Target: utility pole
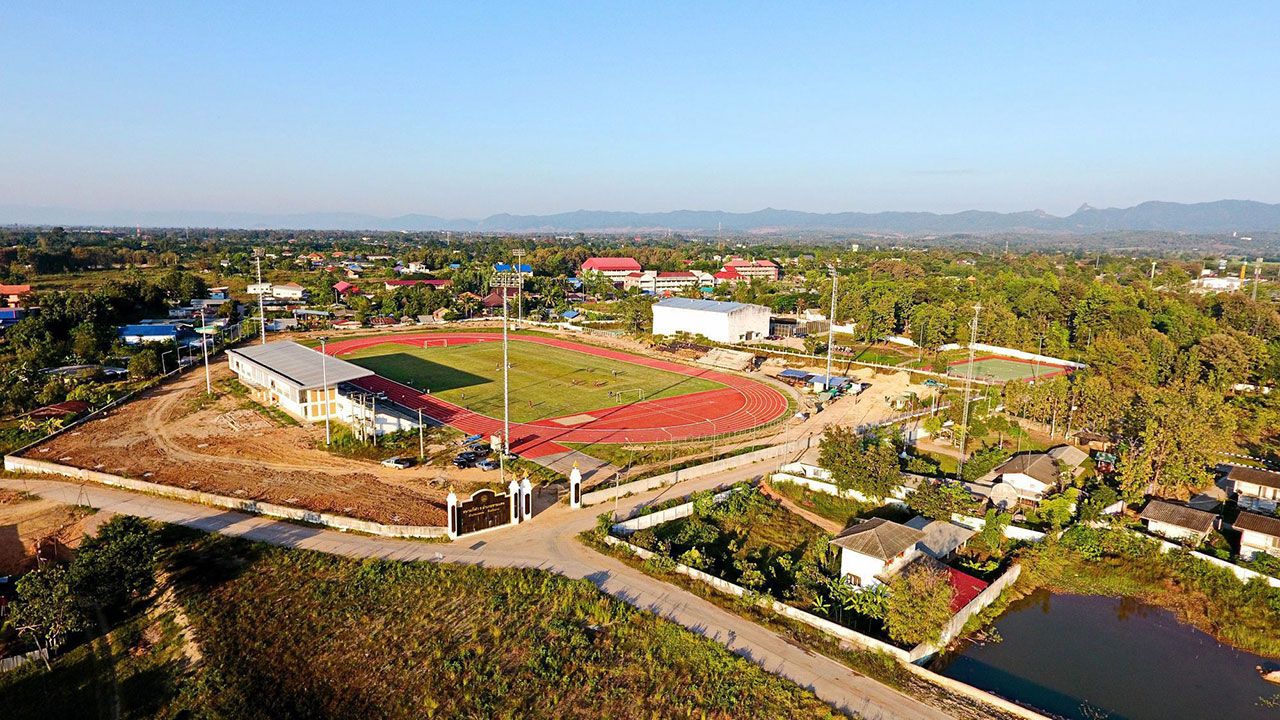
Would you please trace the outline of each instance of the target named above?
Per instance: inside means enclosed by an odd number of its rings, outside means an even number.
[[[265,294],[262,287],[261,258],[261,252],[255,249],[255,257],[257,273],[257,283],[259,291],[259,319],[261,331],[261,344],[266,345],[265,328],[265,319],[264,298]]]
[[[200,331],[203,353],[205,369],[207,394],[212,395],[210,370],[208,352],[208,337],[206,331],[204,312],[203,307],[200,311],[200,316],[201,326]]]
[[[824,385],[828,390],[831,383],[833,348],[834,326],[836,309],[837,287],[837,273],[834,265],[829,266],[832,282],[832,290],[830,308],[830,315],[828,319],[828,332],[827,355],[826,377]]]
[[[969,346],[968,361],[965,384],[965,392],[961,431],[960,448],[961,453],[958,464],[957,479],[961,479],[966,456],[965,448],[967,441],[968,424],[970,409],[970,396],[973,377],[975,352],[974,347],[978,325],[979,314],[982,307],[980,303],[974,305],[974,315],[970,326],[971,334]]]
[[[1153,260],[1151,263],[1150,274],[1150,280],[1154,281],[1154,277],[1157,264],[1157,262]]]
[[[321,344],[322,382],[324,400],[325,436],[326,447],[331,444],[331,437],[330,414],[331,407],[327,382],[327,356],[326,347],[327,337],[322,335],[319,339]]]
[[[420,463],[425,459],[425,451],[422,409],[419,406],[418,411],[419,439],[419,459]]]
[[[1255,263],[1254,278],[1252,289],[1252,300],[1257,301],[1258,288],[1260,281],[1262,272],[1263,258],[1259,257]]]

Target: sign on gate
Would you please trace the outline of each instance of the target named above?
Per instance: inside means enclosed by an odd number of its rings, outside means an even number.
[[[485,489],[473,493],[469,499],[455,506],[455,526],[458,536],[503,525],[510,522],[510,500],[507,494],[499,494],[491,490]]]

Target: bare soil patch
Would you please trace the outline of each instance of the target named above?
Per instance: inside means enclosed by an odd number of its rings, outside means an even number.
[[[187,489],[292,506],[390,524],[439,525],[445,524],[444,498],[451,483],[465,486],[479,480],[438,465],[402,470],[386,468],[374,461],[342,457],[323,450],[324,427],[284,423],[259,409],[252,401],[232,390],[232,373],[222,364],[214,370],[215,401],[206,400],[204,375],[199,369],[153,390],[109,414],[70,431],[26,453],[30,457]]]

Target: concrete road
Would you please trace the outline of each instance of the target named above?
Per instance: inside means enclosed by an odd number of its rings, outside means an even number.
[[[857,674],[836,661],[795,646],[780,635],[725,610],[689,592],[656,579],[583,545],[574,536],[595,525],[597,513],[613,510],[613,503],[575,511],[562,504],[554,505],[523,525],[471,535],[450,543],[431,543],[340,533],[105,487],[42,479],[2,479],[0,486],[27,491],[59,502],[87,504],[108,512],[127,514],[276,545],[324,552],[352,558],[374,557],[406,561],[442,561],[481,565],[537,568],[588,580],[610,595],[650,611],[717,642],[769,671],[792,680],[841,710],[876,720],[944,720],[948,715],[871,679]],[[624,514],[645,503],[755,477],[772,470],[775,463],[767,462],[621,499],[617,507]]]

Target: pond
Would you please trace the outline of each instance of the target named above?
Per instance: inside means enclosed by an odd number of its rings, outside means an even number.
[[[947,676],[1048,713],[1076,720],[1160,720],[1216,718],[1238,720],[1278,720],[1280,710],[1263,707],[1258,701],[1280,696],[1280,686],[1261,680],[1255,666],[1277,667],[1276,662],[1217,643],[1211,636],[1178,621],[1171,612],[1133,600],[1094,596],[1056,595],[1039,591],[1016,603],[994,625],[1002,641],[972,645],[939,660],[934,669]]]

